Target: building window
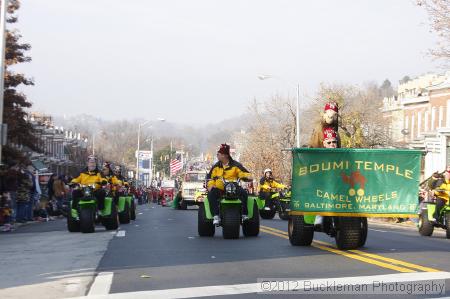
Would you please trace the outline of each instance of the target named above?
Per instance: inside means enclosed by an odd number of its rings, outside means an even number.
[[[447,100],[446,115],[446,127],[450,127],[450,100]]]
[[[420,137],[421,131],[421,127],[422,121],[421,116],[422,118],[422,113],[419,111],[417,114],[417,137]]]
[[[439,109],[439,119],[438,126],[439,128],[443,126],[443,106],[440,106]]]
[[[435,129],[436,122],[435,124],[436,116],[436,107],[432,107],[431,118],[431,127],[430,125],[431,131],[434,131]]]
[[[426,111],[423,113],[425,114],[424,117],[424,132],[428,132],[429,130],[428,124],[429,118],[428,120],[429,113],[430,112]]]

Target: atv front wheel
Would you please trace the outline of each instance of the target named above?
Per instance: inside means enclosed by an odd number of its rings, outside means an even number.
[[[258,211],[258,207],[256,202],[255,200],[253,207],[253,217],[243,222],[242,227],[243,232],[244,236],[249,237],[251,237],[258,236],[260,228],[260,221]]]
[[[426,210],[422,210],[419,217],[419,231],[420,235],[425,236],[430,236],[433,234],[434,228],[434,227],[428,218],[428,211]]]
[[[69,212],[67,216],[67,227],[69,232],[80,232],[80,222],[72,217],[71,210],[69,210]]]
[[[259,210],[261,218],[266,219],[273,219],[276,213],[276,209],[266,210],[264,208],[261,210]]]
[[[124,208],[123,212],[119,213],[119,220],[120,224],[129,224],[130,222],[130,208],[128,202],[125,202]]]
[[[240,215],[241,217],[240,210],[240,206],[229,206],[231,207],[227,207],[223,208],[222,217],[223,238],[228,239],[235,239],[239,238],[240,232],[240,220],[241,222]]]
[[[211,219],[207,219],[206,214],[205,208],[203,204],[201,204],[200,206],[199,204],[198,215],[198,232],[199,236],[206,237],[210,237],[214,236],[215,232],[215,225],[214,227],[213,222]]]
[[[108,217],[104,218],[103,223],[104,227],[105,225],[106,230],[115,230],[119,227],[119,223],[118,216],[117,207],[115,203],[113,201],[111,204],[111,215]]]
[[[292,246],[310,246],[312,242],[314,234],[314,226],[310,224],[305,223],[303,214],[298,216],[292,216],[289,218],[288,227],[289,240]]]
[[[80,210],[79,219],[80,217],[80,229],[82,233],[91,233],[95,232],[95,214],[93,210],[89,208],[85,208]]]

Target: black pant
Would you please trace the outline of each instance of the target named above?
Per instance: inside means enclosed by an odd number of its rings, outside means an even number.
[[[271,192],[267,192],[261,191],[259,194],[260,199],[265,200],[265,207],[270,207],[271,209],[273,204],[272,195],[275,193]]]
[[[445,205],[445,201],[444,200],[440,198],[436,198],[436,207],[434,215],[434,217],[437,221],[438,220],[440,212],[444,206]]]
[[[100,189],[96,190],[95,190],[93,194],[97,201],[97,206],[99,210],[103,210],[104,209],[104,205],[106,194],[105,190]],[[79,200],[84,196],[82,191],[80,190],[74,190],[72,194],[72,208],[77,209],[78,207]]]
[[[215,215],[219,215],[220,211],[219,210],[219,203],[223,193],[224,192],[219,189],[215,188],[208,192],[208,199],[210,206],[211,212],[215,217]],[[248,198],[248,194],[245,190],[238,186],[237,190],[237,194],[242,203],[242,214],[244,215],[248,215],[248,210],[247,206]]]

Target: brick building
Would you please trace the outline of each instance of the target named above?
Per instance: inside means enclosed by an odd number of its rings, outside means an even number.
[[[436,170],[442,171],[446,165],[450,164],[450,70],[442,75],[432,74],[428,74],[400,84],[397,91],[397,96],[383,99],[383,114],[386,120],[390,125],[391,137],[396,144],[403,147],[424,150],[426,153],[423,160],[423,178],[427,178]]]

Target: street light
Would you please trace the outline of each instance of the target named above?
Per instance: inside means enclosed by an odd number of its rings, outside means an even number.
[[[257,76],[259,80],[265,80],[274,78],[282,81],[296,87],[297,93],[297,98],[296,102],[297,107],[296,112],[296,142],[297,148],[300,148],[300,85],[298,84],[293,84],[282,79],[278,77],[270,75],[259,75]]]
[[[151,120],[148,120],[138,125],[138,132],[137,145],[136,170],[136,180],[138,186],[139,184],[140,179],[139,172],[139,160],[140,146],[140,142],[141,128],[151,122]],[[166,120],[163,118],[157,118],[158,121],[163,122]],[[151,149],[152,153],[152,164],[153,162],[153,149]],[[153,146],[153,141],[152,143],[152,148]]]

